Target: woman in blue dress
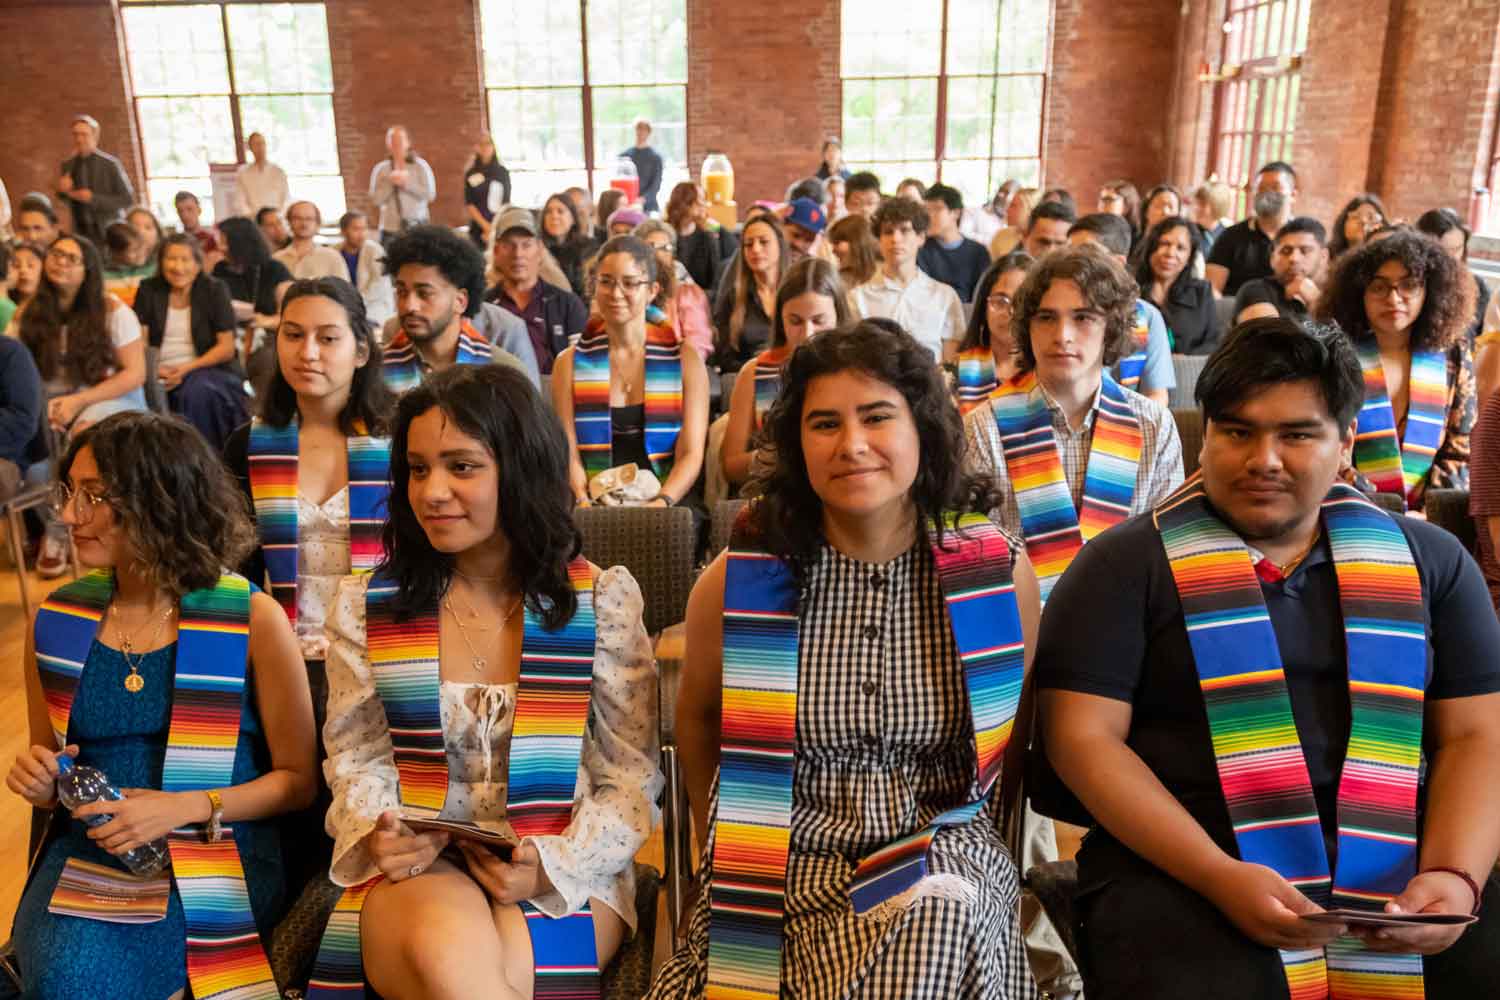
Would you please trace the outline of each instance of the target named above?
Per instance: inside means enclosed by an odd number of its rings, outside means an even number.
[[[273,816],[308,805],[315,791],[313,713],[297,641],[277,603],[221,567],[237,563],[254,542],[245,503],[217,457],[198,433],[176,418],[133,412],[108,418],[77,437],[62,464],[55,507],[70,529],[81,561],[97,571],[59,590],[42,606],[26,656],[31,747],[15,758],[6,785],[37,809],[54,812],[14,920],[14,946],[26,998],[111,997],[150,1000],[217,994],[226,974],[250,996],[277,996],[253,929],[266,937],[288,898]],[[120,856],[171,832],[171,887],[164,916],[136,924],[55,912],[70,902],[58,885],[65,868],[121,886],[127,874]],[[55,795],[59,750],[104,772],[126,800],[85,805],[65,816]],[[222,941],[240,934],[235,955],[225,956]],[[90,828],[82,819],[106,813],[114,819]],[[58,662],[83,662],[70,676]],[[218,935],[218,954],[203,942]]]

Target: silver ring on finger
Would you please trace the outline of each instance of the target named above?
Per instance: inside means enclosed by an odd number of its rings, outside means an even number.
[[[407,874],[409,878],[414,878],[423,872],[423,865],[419,864],[413,864],[408,870]]]

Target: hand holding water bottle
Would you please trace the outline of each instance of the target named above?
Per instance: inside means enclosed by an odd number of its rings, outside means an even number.
[[[111,785],[107,777],[96,768],[75,764],[70,754],[58,755],[57,795],[63,806],[89,827],[88,836],[117,857],[136,875],[154,876],[170,863],[165,834],[176,827],[197,819],[181,815],[188,809],[192,794],[168,793],[147,789],[129,789],[135,797],[130,799]],[[208,805],[207,796],[202,796],[203,804]]]
[[[6,779],[6,786],[36,808],[49,809],[56,805],[56,780],[59,773],[58,752],[39,745],[35,745],[18,754]],[[79,749],[76,745],[69,745],[61,753],[72,757],[78,755]]]

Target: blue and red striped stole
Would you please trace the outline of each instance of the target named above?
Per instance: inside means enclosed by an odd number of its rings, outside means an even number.
[[[1132,332],[1133,350],[1131,354],[1119,360],[1118,365],[1120,385],[1131,390],[1140,391],[1139,385],[1147,359],[1146,349],[1149,339],[1149,327],[1148,308],[1144,300],[1136,299]]]
[[[957,361],[957,375],[956,386],[958,407],[961,415],[965,415],[985,402],[996,391],[997,385],[993,352],[988,344],[967,349],[959,354]]]
[[[648,322],[644,358],[645,423],[644,432],[645,448],[657,478],[664,484],[673,466],[677,440],[682,428],[683,406],[682,344],[680,338],[660,314],[661,322]],[[575,347],[573,358],[573,391],[574,427],[580,460],[589,479],[613,466],[608,335],[601,320],[593,319]]]
[[[1444,354],[1438,351],[1412,352],[1408,387],[1409,402],[1404,437],[1399,434],[1377,345],[1371,339],[1358,345],[1365,386],[1364,402],[1358,415],[1353,465],[1380,491],[1401,496],[1404,502],[1414,506],[1445,434],[1448,401],[1447,364]]]
[[[1205,704],[1221,785],[1242,861],[1270,866],[1318,905],[1379,911],[1416,875],[1418,831],[1416,814],[1427,658],[1426,628],[1420,580],[1407,539],[1394,520],[1349,486],[1336,483],[1322,503],[1322,522],[1334,558],[1346,641],[1352,721],[1338,795],[1337,872],[1331,877],[1317,806],[1294,718],[1276,636],[1246,544],[1214,512],[1197,478],[1158,506],[1155,517],[1178,591]],[[1421,956],[1372,953],[1350,936],[1320,950],[1281,953],[1292,1000],[1398,1000],[1423,997]]]
[[[726,564],[724,611],[721,752],[710,902],[711,911],[706,998],[779,996],[786,879],[792,815],[800,622],[797,584],[787,564],[765,552],[752,534],[748,509],[736,524]],[[1003,534],[981,514],[952,518],[943,545],[931,549],[967,685],[975,746],[979,798],[942,813],[927,826],[869,855],[856,866],[849,889],[852,908],[862,914],[915,890],[927,873],[928,850],[939,828],[967,823],[978,815],[998,777],[1021,690],[1024,652],[1021,625],[1011,577],[1012,554]]]
[[[250,586],[243,577],[225,573],[214,587],[190,592],[181,598],[169,734],[161,787],[170,793],[230,787],[241,725],[247,664]],[[222,840],[209,843],[199,827],[175,829],[168,835],[173,877],[185,912],[187,976],[194,996],[206,1000],[277,1000],[281,997],[263,949],[246,888],[244,870],[232,826],[224,826]],[[34,632],[36,654],[50,720],[58,747],[66,746],[71,707],[99,624],[112,597],[115,584],[111,573],[97,570],[56,590],[38,610]]]
[[[596,632],[592,575],[587,561],[579,557],[568,568],[579,606],[567,625],[549,632],[529,605],[525,609],[523,645],[510,751],[507,821],[517,837],[559,835],[569,826],[590,702]],[[398,588],[394,580],[377,575],[369,581],[366,599],[367,644],[373,681],[387,716],[404,814],[435,819],[444,809],[449,777],[442,727],[438,608],[398,622],[391,607]],[[559,919],[548,918],[528,902],[521,903],[532,942],[538,1000],[580,1000],[600,995],[592,915],[588,908]],[[364,996],[358,925],[364,900],[383,875],[346,890],[326,929],[308,994],[310,1000]]]
[[[1027,549],[1044,601],[1084,543],[1130,516],[1143,443],[1139,420],[1128,404],[1124,391],[1106,371],[1101,373],[1101,385],[1080,509],[1075,510],[1052,424],[1052,414],[1033,370],[1015,377],[997,389],[992,406]]]
[[[252,423],[249,441],[249,475],[259,537],[272,594],[295,627],[297,617],[298,535],[298,424],[294,421],[278,429],[256,418]],[[372,571],[383,555],[381,537],[389,488],[390,440],[357,434],[347,438],[347,470],[349,501],[350,563],[354,573]]]
[[[421,383],[423,375],[422,360],[415,346],[404,331],[398,331],[384,350],[382,360],[382,375],[388,387],[398,395]],[[466,318],[461,323],[455,361],[457,365],[489,363],[494,349]]]
[[[792,352],[792,348],[784,346],[764,351],[755,358],[753,366],[754,389],[753,428],[758,431],[763,424],[766,415],[778,397],[781,389],[784,367]]]

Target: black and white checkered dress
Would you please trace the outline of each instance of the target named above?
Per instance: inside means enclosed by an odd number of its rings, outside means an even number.
[[[826,546],[803,591],[794,790],[782,980],[782,996],[816,1000],[909,998],[1014,1000],[1036,996],[1017,924],[1018,876],[988,807],[966,827],[941,831],[934,840],[930,873],[958,876],[960,892],[920,898],[911,907],[890,914],[855,916],[848,900],[847,886],[859,857],[924,826],[936,815],[977,795],[972,728],[965,685],[930,551],[921,544],[883,566],[855,561]],[[707,973],[709,909],[705,892],[691,915],[687,942],[664,966],[649,996],[653,1000],[701,996]],[[702,863],[708,868],[713,849],[712,836]]]

